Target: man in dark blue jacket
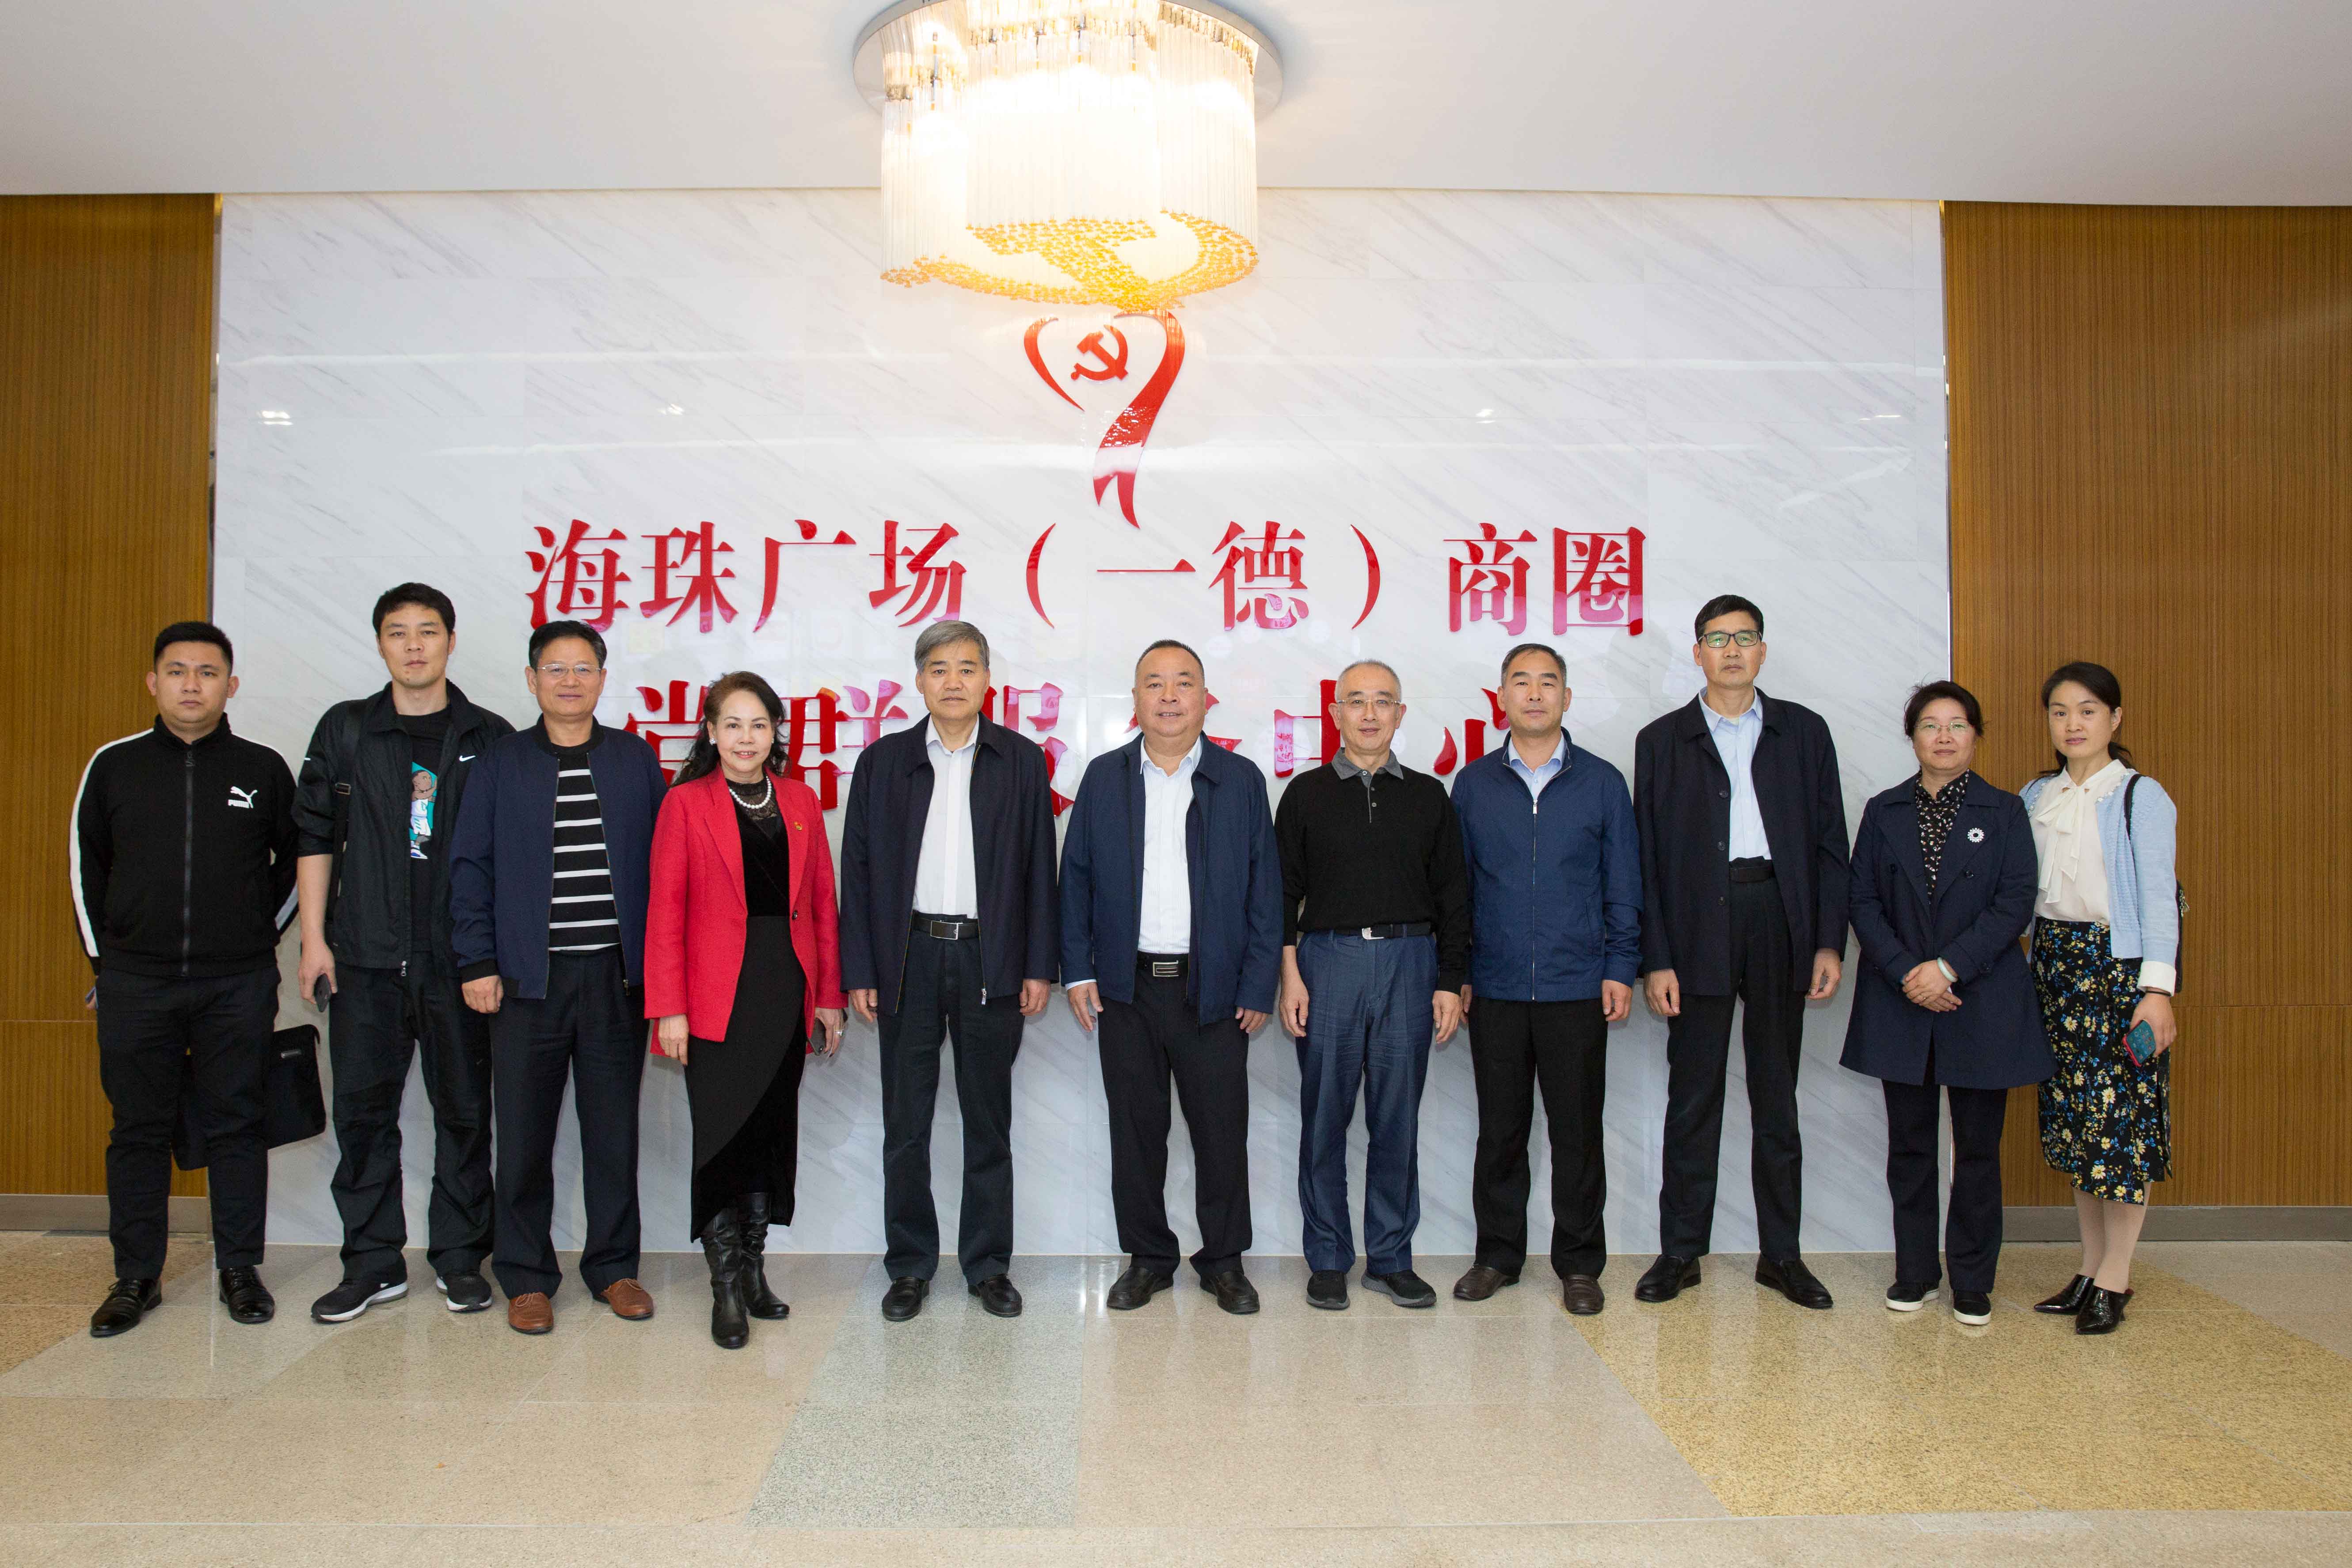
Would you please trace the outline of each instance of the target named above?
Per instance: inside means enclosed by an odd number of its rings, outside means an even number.
[[[1603,1310],[1605,1176],[1602,1128],[1608,1025],[1627,1018],[1638,967],[1642,887],[1632,799],[1621,771],[1569,741],[1562,725],[1570,698],[1564,662],[1552,647],[1537,642],[1511,648],[1502,666],[1498,697],[1511,727],[1508,744],[1464,768],[1452,790],[1473,891],[1470,1040],[1479,1114],[1473,1198],[1477,1235],[1475,1263],[1454,1288],[1456,1299],[1479,1301],[1517,1280],[1526,1256],[1531,1174],[1528,1151],[1537,1087],[1545,1101],[1551,1156],[1552,1260],[1569,1312],[1589,1316]]]
[[[1254,763],[1202,739],[1208,697],[1200,658],[1184,644],[1164,639],[1149,647],[1137,666],[1134,699],[1139,740],[1096,759],[1085,772],[1066,833],[1062,866],[1062,969],[1073,1014],[1089,1032],[1101,1020],[1100,1055],[1109,1110],[1114,1207],[1122,1247],[1131,1259],[1106,1299],[1110,1310],[1134,1310],[1171,1285],[1179,1257],[1164,1199],[1171,1075],[1192,1137],[1201,1247],[1192,1259],[1204,1286],[1229,1313],[1255,1313],[1259,1300],[1240,1263],[1252,1240],[1247,1147],[1247,1039],[1275,1008],[1282,942],[1282,874],[1264,777]]]
[[[647,1037],[642,998],[651,842],[665,784],[655,750],[639,737],[597,724],[593,712],[604,686],[605,647],[598,632],[578,621],[551,621],[533,633],[525,679],[541,711],[541,723],[493,743],[478,770],[459,814],[450,868],[454,949],[467,1005],[491,1017],[497,1137],[495,1272],[509,1299],[509,1326],[524,1334],[548,1332],[561,1273],[551,1237],[553,1142],[568,1078],[578,1114],[587,1230],[580,1268],[594,1298],[632,1321],[652,1317],[653,1300],[639,1284],[640,1235],[637,1193],[638,1100]]]
[[[951,1031],[964,1146],[959,1255],[970,1291],[992,1315],[1019,1316],[1023,1301],[1008,1273],[1013,1249],[1012,1074],[1026,1020],[1046,1005],[1059,948],[1050,760],[1038,745],[982,714],[991,668],[985,635],[967,622],[944,620],[927,626],[915,642],[916,685],[927,706],[927,721],[866,747],[854,774],[842,836],[840,919],[843,983],[858,1016],[879,1026],[885,1130],[886,1320],[903,1322],[918,1314],[939,1261],[939,1229],[931,1186],[930,1146],[942,1047]]]

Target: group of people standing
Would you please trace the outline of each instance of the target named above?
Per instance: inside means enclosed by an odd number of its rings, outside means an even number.
[[[524,678],[541,717],[520,732],[447,681],[455,606],[430,585],[402,584],[374,607],[387,687],[328,710],[295,778],[274,752],[229,733],[233,650],[208,623],[167,626],[154,643],[155,726],[98,751],[77,799],[75,878],[114,1127],[107,1161],[117,1276],[90,1331],[120,1334],[159,1301],[172,1126],[186,1095],[207,1131],[219,1295],[236,1321],[267,1321],[275,1306],[259,1277],[268,1169],[261,1108],[281,930],[299,911],[301,993],[328,1012],[344,1278],[310,1311],[340,1322],[407,1292],[398,1110],[418,1053],[436,1131],[426,1257],[449,1310],[488,1310],[494,1274],[516,1331],[548,1332],[562,1277],[551,1237],[554,1135],[567,1081],[578,1112],[587,1231],[578,1269],[593,1298],[628,1321],[654,1315],[639,1274],[637,1104],[647,1045],[681,1063],[693,1121],[691,1232],[709,1263],[713,1340],[730,1349],[789,1310],[764,1274],[768,1226],[792,1222],[803,1060],[839,1050],[847,1010],[879,1030],[887,1320],[919,1314],[941,1255],[929,1142],[948,1047],[965,1135],[957,1261],[984,1310],[1015,1317],[1011,1079],[1024,1028],[1057,984],[1100,1051],[1122,1271],[1106,1305],[1130,1311],[1172,1284],[1181,1261],[1163,1194],[1174,1106],[1193,1144],[1198,1280],[1227,1312],[1251,1313],[1247,1043],[1271,1016],[1294,1037],[1302,1081],[1297,1176],[1311,1306],[1343,1310],[1358,1258],[1345,1155],[1360,1099],[1367,1130],[1361,1285],[1411,1309],[1437,1300],[1413,1267],[1419,1109],[1431,1049],[1467,1028],[1480,1118],[1473,1181],[1477,1254],[1452,1293],[1482,1300],[1521,1278],[1538,1093],[1551,1144],[1552,1264],[1569,1312],[1602,1310],[1605,1052],[1638,987],[1669,1028],[1660,1252],[1634,1295],[1661,1303],[1697,1282],[1710,1243],[1731,1028],[1742,1022],[1762,1284],[1815,1310],[1833,1303],[1802,1259],[1798,1074],[1806,1004],[1835,994],[1850,922],[1862,952],[1845,1065],[1885,1080],[1898,1258],[1887,1306],[1914,1310],[1937,1294],[1937,1089],[1950,1100],[1956,1161],[1944,1244],[1956,1316],[1985,1321],[2000,1234],[1998,1148],[2008,1089],[2040,1082],[2044,1153],[2078,1188],[2083,1272],[2044,1307],[2096,1333],[2120,1323],[2147,1184],[2165,1176],[2177,925],[2170,802],[2117,744],[2121,691],[2099,666],[2064,666],[2042,692],[2060,766],[2013,796],[1972,773],[1979,706],[1950,681],[1919,688],[1903,716],[1919,773],[1868,805],[1850,855],[1834,743],[1817,713],[1761,692],[1763,613],[1736,595],[1708,602],[1694,627],[1705,692],[1640,732],[1633,781],[1569,739],[1567,666],[1540,642],[1507,653],[1496,689],[1509,740],[1444,785],[1394,757],[1405,693],[1388,663],[1359,659],[1335,683],[1340,752],[1291,782],[1276,811],[1257,766],[1206,739],[1203,662],[1181,641],[1151,643],[1134,670],[1135,738],[1087,765],[1057,853],[1049,758],[987,714],[988,640],[962,621],[926,626],[913,655],[925,720],[866,747],[852,776],[838,878],[815,795],[786,775],[782,703],[764,679],[739,670],[709,685],[691,753],[670,784],[644,740],[598,723],[606,648],[593,627],[558,620],[533,632]]]

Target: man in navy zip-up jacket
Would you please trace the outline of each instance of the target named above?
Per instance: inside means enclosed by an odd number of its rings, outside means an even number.
[[[1240,1262],[1252,1242],[1248,1171],[1248,1039],[1276,1006],[1283,933],[1281,869],[1264,776],[1254,763],[1203,738],[1208,693],[1199,657],[1184,644],[1163,638],[1139,659],[1134,693],[1139,739],[1094,760],[1084,773],[1066,832],[1061,871],[1062,973],[1073,1015],[1090,1031],[1101,1021],[1100,1055],[1110,1121],[1113,1204],[1120,1241],[1131,1262],[1105,1298],[1111,1310],[1136,1310],[1171,1284],[1180,1244],[1167,1219],[1164,1191],[1172,1079],[1192,1138],[1201,1247],[1192,1258],[1204,1286],[1229,1313],[1256,1312],[1259,1302]]]
[[[509,1300],[509,1326],[527,1335],[549,1331],[562,1273],[552,1239],[553,1149],[567,1079],[578,1115],[586,1231],[578,1271],[594,1298],[628,1321],[651,1318],[655,1306],[636,1279],[641,1259],[637,1181],[639,1100],[647,1036],[642,994],[652,837],[666,786],[655,750],[640,737],[594,721],[605,675],[605,643],[596,629],[576,621],[551,621],[533,633],[525,678],[542,715],[538,725],[496,742],[480,763],[458,816],[449,873],[454,949],[467,1006],[491,1018],[497,1137],[495,1273]]]
[[[1618,768],[1570,742],[1562,727],[1570,695],[1563,660],[1546,644],[1522,644],[1505,657],[1499,691],[1511,731],[1507,744],[1464,768],[1452,790],[1472,885],[1471,1047],[1479,1114],[1473,1198],[1477,1237],[1474,1265],[1454,1288],[1457,1300],[1483,1300],[1517,1279],[1525,1259],[1530,1174],[1528,1149],[1537,1086],[1545,1102],[1552,1155],[1553,1259],[1569,1311],[1586,1316],[1602,1310],[1599,1276],[1605,1263],[1602,1117],[1608,1024],[1626,1018],[1639,966],[1642,896],[1639,844],[1628,786]]]

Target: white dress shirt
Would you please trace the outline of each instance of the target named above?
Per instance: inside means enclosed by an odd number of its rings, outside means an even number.
[[[1172,774],[1163,772],[1144,751],[1139,755],[1145,795],[1144,854],[1138,942],[1140,953],[1189,954],[1191,917],[1186,819],[1193,796],[1193,780],[1204,740],[1197,740]]]
[[[1557,737],[1554,750],[1547,761],[1531,768],[1522,760],[1515,741],[1506,741],[1508,749],[1507,766],[1527,784],[1532,797],[1538,803],[1545,787],[1564,770],[1567,759],[1568,743],[1564,731]]]
[[[978,736],[977,722],[963,746],[950,751],[932,730],[926,747],[934,776],[919,853],[914,893],[914,910],[940,917],[976,918],[978,914],[974,840],[970,805],[971,782]]]
[[[1729,859],[1770,858],[1770,849],[1752,778],[1752,763],[1763,729],[1760,699],[1752,698],[1747,711],[1736,718],[1720,715],[1701,698],[1701,705],[1719,756],[1729,777],[1731,792],[1727,844]]]

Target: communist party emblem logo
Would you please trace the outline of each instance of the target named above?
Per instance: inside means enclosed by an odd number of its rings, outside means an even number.
[[[1121,511],[1129,526],[1139,526],[1133,500],[1142,450],[1183,363],[1186,339],[1173,311],[1123,312],[1077,340],[1067,379],[1071,385],[1129,382],[1131,342],[1121,322],[1158,323],[1162,345],[1158,363],[1114,419],[1099,443],[1093,479],[1094,496],[1097,505],[1115,485]],[[1046,364],[1045,333],[1059,318],[1045,317],[1032,322],[1023,335],[1028,363],[1049,389],[1071,407],[1086,413],[1086,407]],[[1148,348],[1149,327],[1143,332]]]

